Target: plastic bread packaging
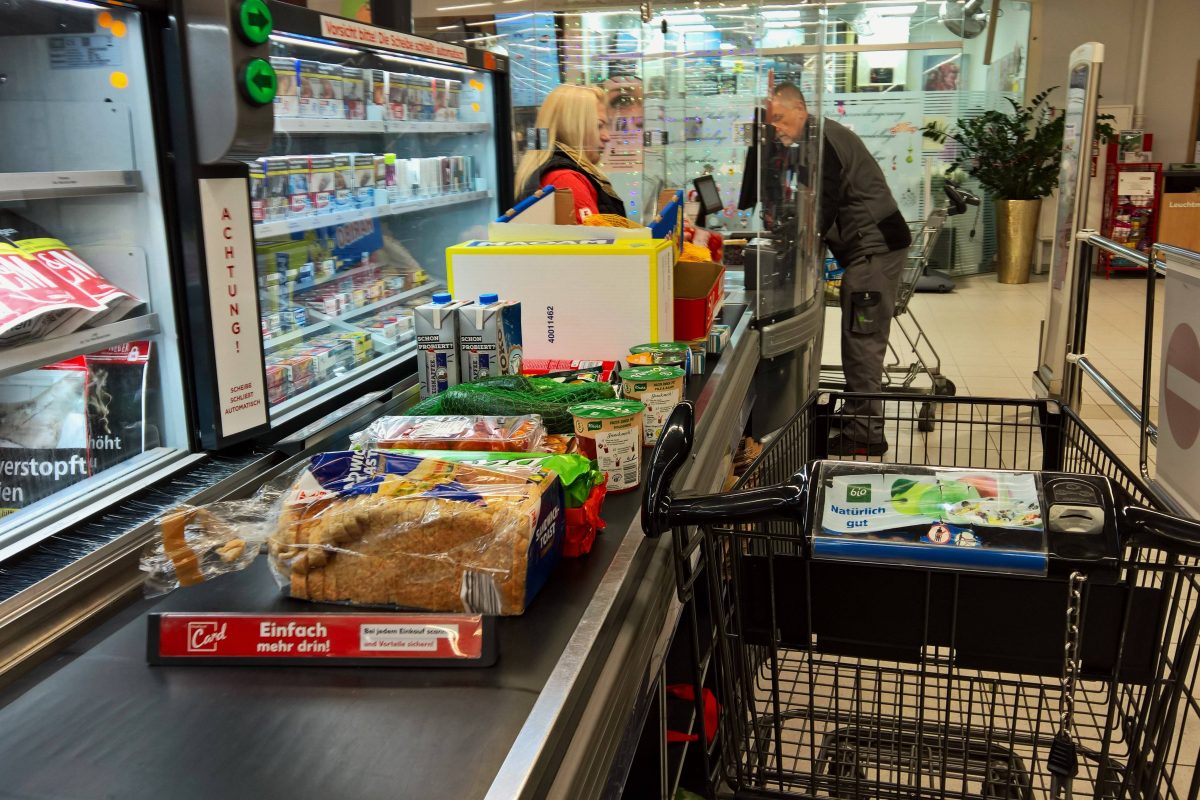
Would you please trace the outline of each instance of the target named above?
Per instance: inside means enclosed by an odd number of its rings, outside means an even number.
[[[405,450],[405,454],[427,458],[439,458],[502,470],[530,468],[549,469],[557,474],[563,485],[566,526],[562,555],[567,558],[579,557],[590,552],[597,533],[607,527],[600,514],[607,491],[607,477],[594,461],[581,454],[477,452],[461,451],[450,452]]]
[[[361,606],[510,615],[520,614],[545,583],[561,557],[565,530],[562,484],[554,471],[511,465],[502,470],[384,451],[341,451],[314,455],[283,477],[266,485],[250,499],[174,509],[160,520],[160,535],[143,553],[140,567],[146,574],[146,594],[155,595],[247,568],[265,543],[272,572],[285,594],[298,599]]]
[[[351,437],[354,449],[396,449],[516,452],[538,452],[545,437],[545,429],[538,415],[504,416],[461,416],[398,416],[382,417],[372,422],[367,428]]]

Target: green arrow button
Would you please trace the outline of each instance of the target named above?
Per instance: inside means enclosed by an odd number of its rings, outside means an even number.
[[[260,45],[266,43],[273,29],[273,17],[265,0],[244,0],[239,4],[238,15],[240,32],[247,42],[254,45]]]
[[[242,75],[242,88],[251,103],[257,105],[266,105],[272,103],[277,91],[277,81],[274,69],[266,59],[260,58],[253,58],[246,63]]]

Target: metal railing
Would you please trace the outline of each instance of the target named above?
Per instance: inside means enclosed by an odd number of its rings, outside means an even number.
[[[1148,255],[1121,245],[1090,230],[1082,230],[1077,235],[1080,245],[1078,252],[1078,269],[1086,271],[1088,278],[1079,282],[1073,352],[1067,353],[1067,361],[1071,368],[1066,375],[1064,393],[1069,405],[1078,409],[1081,398],[1082,375],[1086,375],[1139,427],[1139,469],[1143,478],[1149,481],[1148,452],[1150,443],[1158,444],[1158,426],[1149,419],[1153,373],[1153,350],[1155,327],[1155,294],[1158,275],[1166,275],[1166,264],[1159,256],[1169,255],[1200,264],[1200,254],[1170,245],[1155,244]],[[1091,280],[1090,271],[1093,249],[1102,250],[1129,261],[1147,270],[1141,394],[1137,404],[1118,389],[1087,356],[1084,348]]]

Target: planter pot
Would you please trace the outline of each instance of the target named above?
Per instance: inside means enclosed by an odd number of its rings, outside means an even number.
[[[1004,284],[1024,284],[1029,282],[1033,252],[1035,244],[1042,199],[1029,200],[996,200],[997,222],[997,281]]]

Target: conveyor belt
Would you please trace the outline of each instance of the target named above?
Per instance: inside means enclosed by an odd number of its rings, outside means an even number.
[[[488,669],[304,668],[270,667],[148,667],[145,662],[147,611],[313,610],[313,606],[281,597],[263,559],[248,571],[151,601],[139,601],[0,694],[0,795],[27,798],[260,798],[264,797],[407,798],[475,798],[486,796],[519,734],[528,740],[530,715],[548,682],[558,674],[576,632],[637,516],[638,494],[609,497],[604,514],[609,526],[589,556],[564,562],[524,616],[498,620],[499,663]],[[688,394],[710,398],[722,387],[694,379]]]

